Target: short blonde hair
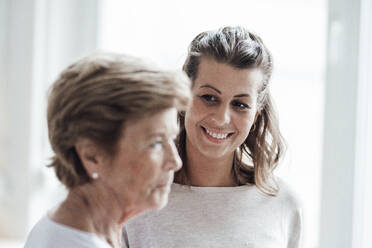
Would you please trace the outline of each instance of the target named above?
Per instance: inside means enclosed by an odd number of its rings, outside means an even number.
[[[69,189],[90,181],[74,147],[78,139],[83,137],[91,140],[111,154],[115,154],[117,142],[121,136],[121,130],[127,121],[140,119],[166,109],[175,107],[179,111],[185,110],[190,102],[191,97],[189,80],[183,72],[173,72],[160,70],[140,59],[131,56],[107,53],[96,53],[81,59],[64,70],[56,81],[51,87],[48,102],[47,116],[49,139],[53,150],[55,154],[49,166],[54,168],[58,179]]]

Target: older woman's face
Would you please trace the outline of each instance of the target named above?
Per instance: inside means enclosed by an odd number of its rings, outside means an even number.
[[[138,209],[158,209],[164,207],[167,203],[170,186],[173,181],[174,172],[181,168],[182,163],[175,146],[174,141],[178,133],[177,114],[177,109],[171,108],[135,122],[130,122],[125,125],[122,137],[119,141],[116,156],[110,159],[104,178],[116,193],[118,197],[124,201],[123,204],[130,202]]]

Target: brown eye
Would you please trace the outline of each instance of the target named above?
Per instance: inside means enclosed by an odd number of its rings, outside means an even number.
[[[207,94],[203,95],[199,97],[202,98],[204,101],[209,102],[216,102],[217,100],[217,98],[215,96]]]
[[[239,109],[239,110],[243,110],[250,109],[250,106],[242,102],[238,101],[233,101],[232,104],[233,107]]]

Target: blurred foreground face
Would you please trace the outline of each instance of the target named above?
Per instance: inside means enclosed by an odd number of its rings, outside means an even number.
[[[115,192],[121,199],[130,197],[134,206],[139,209],[159,209],[165,206],[168,200],[168,196],[173,178],[174,172],[181,168],[182,163],[175,146],[174,141],[178,133],[177,111],[174,107],[157,113],[148,117],[142,118],[136,121],[129,121],[123,128],[122,136],[118,143],[116,156],[107,159],[107,169],[102,176],[105,181]],[[127,203],[123,202],[124,206]]]

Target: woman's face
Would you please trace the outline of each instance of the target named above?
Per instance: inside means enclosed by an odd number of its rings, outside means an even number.
[[[108,159],[107,171],[103,175],[105,182],[107,182],[119,197],[125,200],[124,205],[131,202],[136,209],[158,209],[164,207],[167,202],[174,173],[181,168],[182,163],[175,146],[174,141],[178,133],[177,114],[177,110],[173,108],[158,113],[149,117],[125,124],[122,136],[118,143],[116,156],[112,158]]]
[[[261,71],[257,69],[238,69],[226,64],[217,62],[214,60],[206,58],[202,58],[198,69],[198,73],[192,89],[193,95],[192,105],[185,115],[185,126],[187,134],[187,152],[197,152],[201,155],[213,159],[218,159],[231,156],[236,149],[245,141],[254,122],[257,111],[257,91],[263,76]]]

